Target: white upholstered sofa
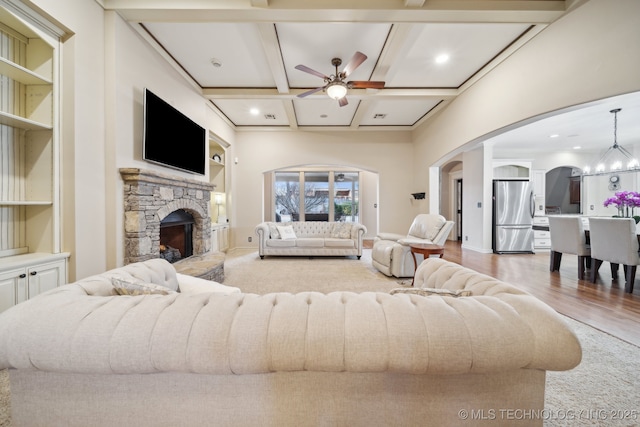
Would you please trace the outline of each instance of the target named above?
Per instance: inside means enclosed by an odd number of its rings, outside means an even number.
[[[362,256],[363,242],[363,237],[366,232],[366,227],[360,223],[342,222],[312,221],[296,221],[287,223],[275,222],[264,222],[257,225],[255,231],[258,237],[258,244],[259,256],[263,259],[265,255],[286,256],[357,256],[358,260]],[[281,230],[293,232],[291,236],[282,236]]]
[[[167,266],[157,261],[134,264],[52,290],[0,313],[0,369],[9,368],[13,425],[44,426],[313,426],[324,425],[375,426],[410,426],[523,425],[542,426],[542,417],[500,418],[499,408],[543,413],[546,370],[569,370],[581,362],[581,345],[561,317],[547,305],[515,287],[441,259],[427,259],[416,272],[416,286],[472,292],[470,297],[424,296],[407,293],[421,289],[403,288],[396,293],[279,293],[263,295],[247,294],[214,285],[211,290],[182,282]],[[133,296],[114,295],[111,278],[125,276],[154,282],[184,292]],[[487,414],[496,410],[496,419],[463,416],[472,412]]]
[[[449,234],[454,225],[454,221],[447,221],[444,216],[435,214],[418,214],[411,225],[407,235],[392,233],[379,233],[374,240],[372,252],[372,263],[375,268],[387,276],[401,277],[413,277],[415,269],[414,259],[410,251],[410,243],[422,243],[444,245]],[[422,254],[415,254],[417,264],[421,263],[424,258]]]

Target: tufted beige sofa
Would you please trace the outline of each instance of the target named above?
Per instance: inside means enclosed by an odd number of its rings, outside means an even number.
[[[298,221],[285,223],[273,222],[264,222],[257,225],[255,231],[258,236],[258,248],[260,257],[264,259],[264,255],[287,256],[357,256],[358,260],[362,256],[363,244],[363,237],[366,232],[366,227],[360,223],[316,221]],[[291,226],[295,234],[295,239],[282,239],[278,231],[277,226]]]
[[[507,284],[446,261],[432,258],[422,263],[416,274],[416,284],[426,287],[472,291],[471,297],[423,296],[404,293],[280,293],[263,295],[245,294],[221,288],[217,292],[175,293],[168,295],[114,296],[108,286],[110,276],[149,266],[132,265],[55,289],[0,313],[0,368],[9,368],[14,425],[45,426],[319,426],[389,426],[542,425],[542,417],[501,418],[501,410],[539,411],[544,408],[545,370],[570,370],[581,361],[581,348],[576,337],[556,312],[534,297]],[[162,273],[145,277],[169,285],[175,277]],[[495,412],[495,419],[477,417]]]

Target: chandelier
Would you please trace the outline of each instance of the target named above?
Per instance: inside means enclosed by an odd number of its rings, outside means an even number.
[[[637,159],[633,157],[631,153],[623,147],[617,143],[617,114],[622,110],[619,108],[609,111],[614,114],[614,142],[612,146],[608,148],[606,152],[599,158],[593,167],[587,166],[583,169],[583,175],[595,175],[608,173],[627,170],[635,170],[640,169],[640,164]]]

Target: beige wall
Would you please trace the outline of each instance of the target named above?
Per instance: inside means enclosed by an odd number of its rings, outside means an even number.
[[[234,166],[234,212],[231,219],[233,230],[233,245],[241,247],[256,247],[254,228],[262,220],[263,204],[263,172],[300,165],[330,165],[355,167],[380,174],[379,200],[366,202],[379,204],[379,228],[384,231],[406,233],[416,211],[409,198],[410,193],[415,191],[412,186],[412,161],[413,149],[409,132],[278,132],[269,132],[240,132],[236,134],[235,155],[238,159],[238,164]],[[368,230],[368,236],[375,236],[376,230]],[[249,236],[254,237],[252,244],[247,241]]]
[[[428,180],[427,165],[439,164],[449,152],[467,143],[479,140],[497,130],[545,113],[611,96],[640,90],[640,20],[640,0],[590,0],[547,28],[459,97],[436,117],[414,133],[416,148],[414,159],[415,181],[419,183]],[[469,241],[464,243],[477,248],[487,249],[486,234],[475,231],[492,227],[490,210],[473,208],[465,211],[463,222],[463,235],[469,235]],[[473,194],[465,189],[464,194],[476,201],[486,200],[486,195],[491,193],[491,182],[485,182],[483,187],[484,195]]]

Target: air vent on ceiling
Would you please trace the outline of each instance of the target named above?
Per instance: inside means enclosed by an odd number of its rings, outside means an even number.
[[[275,120],[276,118],[275,114],[266,114],[265,113],[264,118],[270,120]]]
[[[387,114],[377,113],[378,114],[374,114],[373,118],[376,119],[383,119],[385,118]]]

